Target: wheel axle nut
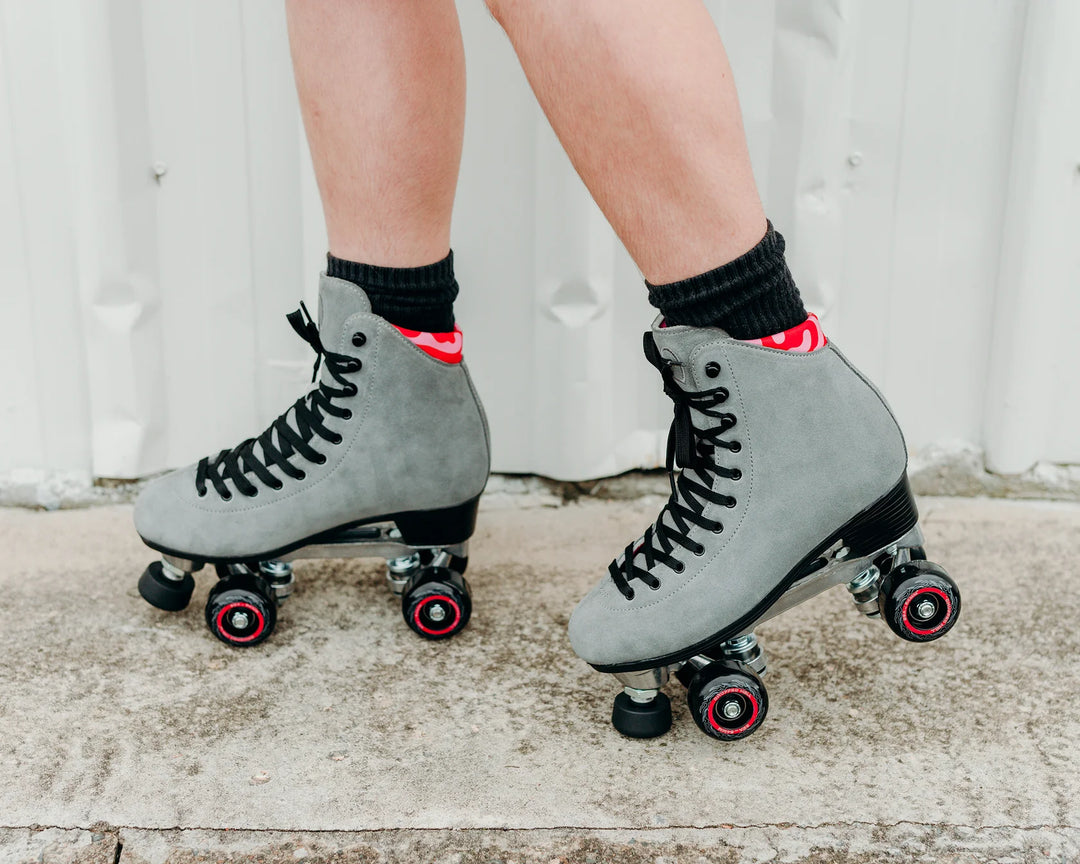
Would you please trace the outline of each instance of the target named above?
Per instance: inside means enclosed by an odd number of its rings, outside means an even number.
[[[927,599],[918,603],[914,610],[914,616],[921,620],[926,620],[932,617],[936,610],[936,604],[932,601]]]
[[[427,611],[428,617],[434,622],[442,622],[446,617],[447,611],[443,604],[439,603],[434,603]]]
[[[729,700],[722,704],[721,712],[725,719],[732,720],[738,717],[742,712],[742,708],[736,700]]]
[[[239,630],[242,630],[248,627],[250,623],[250,618],[247,613],[240,611],[236,611],[230,617],[230,622],[232,626]]]

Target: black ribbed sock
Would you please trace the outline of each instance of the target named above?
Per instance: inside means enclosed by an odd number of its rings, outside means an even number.
[[[337,258],[328,253],[327,275],[353,282],[364,290],[371,302],[373,312],[395,325],[408,329],[438,333],[448,333],[454,329],[453,302],[458,293],[458,284],[454,275],[452,250],[445,259],[429,265],[406,268],[398,268],[370,265]]]
[[[802,323],[808,316],[784,258],[785,241],[769,221],[766,235],[756,246],[740,257],[711,271],[666,285],[647,284],[650,303],[659,309],[669,325],[712,326],[721,328],[737,339],[754,339],[776,334]]]

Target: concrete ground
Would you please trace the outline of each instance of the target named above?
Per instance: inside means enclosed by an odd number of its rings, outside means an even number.
[[[564,630],[573,603],[605,570],[610,557],[653,518],[660,503],[655,499],[532,507],[490,501],[483,513],[468,572],[477,611],[467,631],[447,643],[425,643],[406,629],[376,561],[304,562],[297,566],[299,585],[269,642],[250,650],[230,649],[210,636],[201,609],[212,578],[204,574],[188,611],[160,613],[138,597],[135,580],[151,556],[134,535],[129,506],[54,512],[0,511],[0,862],[318,862],[773,862],[1080,861],[1080,571],[1080,507],[1075,505],[930,498],[922,502],[928,552],[957,578],[964,593],[964,614],[952,634],[932,645],[908,645],[857,613],[842,589],[835,589],[767,624],[760,633],[770,656],[768,720],[758,734],[732,745],[713,743],[693,726],[677,683],[670,686],[676,721],[670,735],[648,742],[623,739],[608,724],[614,684],[575,659]]]

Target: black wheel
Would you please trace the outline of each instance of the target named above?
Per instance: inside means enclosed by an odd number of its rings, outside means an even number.
[[[666,733],[672,726],[672,712],[670,700],[664,693],[660,693],[650,702],[644,703],[635,702],[623,691],[615,697],[611,723],[618,732],[629,737],[641,739],[657,737]]]
[[[427,566],[420,569],[408,582],[402,596],[402,613],[406,622],[414,632],[426,639],[435,640],[449,638],[463,629],[467,624],[471,614],[471,600],[468,584],[462,575],[448,568]]]
[[[696,723],[707,735],[720,740],[731,741],[747,737],[759,728],[766,716],[768,708],[767,692],[759,676],[744,665],[731,661],[716,661],[699,670],[692,680],[687,693],[688,705]]]
[[[180,611],[186,608],[190,601],[195,585],[194,577],[189,573],[185,573],[182,580],[174,580],[165,575],[161,561],[155,561],[145,569],[138,582],[139,593],[151,606],[167,611]]]
[[[926,642],[939,638],[949,631],[956,622],[961,606],[960,592],[956,584],[941,566],[925,560],[913,560],[894,569],[882,582],[879,597],[879,607],[883,618],[893,632],[907,641]]]
[[[236,573],[223,577],[211,591],[206,604],[206,622],[212,633],[227,644],[238,647],[251,647],[267,639],[273,631],[276,621],[276,605],[271,598],[269,589],[263,579],[250,573]]]

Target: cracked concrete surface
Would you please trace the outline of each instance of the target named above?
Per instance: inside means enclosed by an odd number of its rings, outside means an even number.
[[[765,625],[760,633],[770,655],[770,715],[760,733],[736,745],[717,745],[696,731],[677,684],[669,686],[676,712],[673,733],[649,743],[623,739],[608,726],[613,685],[571,654],[563,629],[574,602],[605,569],[610,556],[653,519],[661,501],[646,499],[546,507],[487,507],[474,544],[469,574],[477,610],[468,631],[447,643],[423,643],[405,627],[376,561],[304,562],[297,567],[299,585],[269,642],[252,650],[232,650],[211,637],[201,617],[210,578],[203,575],[190,609],[175,615],[153,610],[138,597],[134,581],[151,556],[134,535],[127,506],[47,513],[0,509],[0,543],[7,552],[0,580],[0,861],[593,861],[1080,861],[1080,724],[1073,706],[1080,680],[1078,575],[1072,555],[1080,540],[1080,506],[932,498],[922,502],[928,552],[957,578],[964,593],[964,615],[952,634],[934,645],[907,645],[856,612],[842,589],[835,589]]]

